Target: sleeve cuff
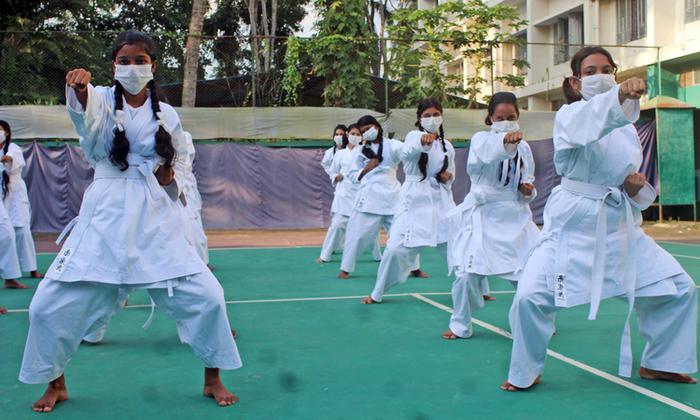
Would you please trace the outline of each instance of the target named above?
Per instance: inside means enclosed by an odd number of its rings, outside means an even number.
[[[657,192],[653,186],[647,182],[645,185],[634,197],[630,197],[630,201],[631,205],[641,211],[648,209],[654,202],[657,196]]]

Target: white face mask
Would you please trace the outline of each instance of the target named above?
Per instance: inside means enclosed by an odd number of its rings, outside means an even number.
[[[353,146],[355,146],[359,145],[362,140],[363,137],[362,136],[354,135],[350,135],[348,138],[349,144]]]
[[[582,96],[585,100],[589,100],[595,96],[609,91],[611,89],[617,85],[614,74],[594,74],[596,75],[586,76],[579,79],[581,85],[580,92]]]
[[[365,132],[363,134],[363,139],[367,141],[374,141],[377,139],[378,135],[379,132],[377,128],[373,126]]]
[[[429,133],[438,133],[439,128],[442,124],[443,120],[442,116],[437,116],[433,117],[421,118],[421,125],[423,129]]]
[[[6,139],[6,133],[3,129],[1,132],[0,130],[0,146],[4,145],[4,143]]]
[[[520,131],[520,127],[517,121],[510,121],[506,120],[502,121],[493,122],[491,126],[493,130],[499,133],[503,133],[514,132]]]
[[[341,135],[336,135],[335,137],[334,135],[334,140],[335,144],[339,147],[342,146],[343,142],[343,136]]]
[[[142,65],[116,65],[114,77],[116,81],[119,81],[123,88],[132,95],[135,95],[142,91],[146,84],[153,79],[152,66],[151,64],[144,64]]]

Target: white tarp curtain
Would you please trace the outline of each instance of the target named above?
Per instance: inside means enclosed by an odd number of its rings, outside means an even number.
[[[296,107],[277,107],[273,108],[176,108],[185,130],[190,131],[195,139],[329,139],[336,124],[349,124],[368,114],[375,116],[383,125],[386,133],[394,133],[394,137],[402,140],[408,132],[414,129],[416,114],[415,109],[402,109],[392,110],[389,117],[367,109]],[[76,139],[77,137],[64,106],[21,105],[17,106],[0,106],[0,119],[8,121],[13,130],[13,139]],[[446,109],[444,113],[445,131],[447,139],[469,139],[475,133],[484,129],[485,110]],[[554,112],[531,112],[523,111],[520,118],[520,124],[528,140],[552,139]]]

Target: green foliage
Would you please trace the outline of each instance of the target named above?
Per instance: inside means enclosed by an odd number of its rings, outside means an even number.
[[[300,56],[301,44],[298,38],[294,37],[288,38],[285,59],[285,66],[283,74],[282,91],[283,89],[283,105],[290,106],[298,105],[299,94],[299,90],[302,84],[302,75],[299,70],[300,62]]]
[[[466,96],[474,106],[481,88],[486,81],[482,74],[493,67],[492,51],[505,43],[517,43],[523,40],[511,35],[527,23],[520,19],[516,8],[508,5],[487,6],[483,0],[470,0],[462,2],[447,2],[429,10],[419,10],[414,6],[395,11],[389,30],[390,36],[396,39],[392,53],[391,76],[399,81],[401,89],[409,92],[403,105],[412,107],[418,99],[428,96],[436,96],[447,106],[455,105],[450,95]],[[445,74],[449,63],[463,60],[471,67],[470,76],[463,80],[462,71],[452,74]],[[500,75],[495,79],[509,86],[522,86],[525,78],[514,75]],[[527,65],[521,60],[514,60],[513,66],[519,68]]]
[[[317,0],[316,5],[321,18],[317,25],[318,33],[311,43],[311,53],[316,74],[325,78],[324,101],[327,106],[368,108],[373,106],[374,98],[370,76],[371,57],[377,56],[376,42],[372,42],[372,35],[369,31],[365,16],[366,0],[325,1]]]

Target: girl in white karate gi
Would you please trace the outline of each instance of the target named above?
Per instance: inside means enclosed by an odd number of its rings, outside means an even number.
[[[407,134],[401,153],[405,180],[401,188],[398,210],[394,218],[389,235],[389,239],[378,269],[376,283],[372,293],[362,301],[366,304],[380,303],[384,294],[391,288],[406,281],[415,265],[420,252],[427,247],[436,248],[447,260],[447,244],[451,229],[446,214],[455,207],[451,186],[454,181],[455,163],[455,151],[451,143],[444,138],[442,107],[436,98],[425,98],[418,103],[416,129]]]
[[[353,124],[348,127],[347,145],[336,153],[329,171],[335,188],[331,210],[332,218],[322,247],[320,256],[315,262],[322,263],[329,262],[334,251],[342,248],[348,223],[355,201],[359,186],[349,175],[354,167],[354,159],[353,150],[360,144],[362,137],[359,126]],[[381,258],[378,236],[373,245],[373,256],[377,261]]]
[[[595,319],[600,301],[614,296],[625,297],[630,307],[622,338],[619,372],[621,376],[630,377],[632,367],[629,316],[635,307],[640,331],[646,342],[639,373],[642,378],[688,383],[697,383],[687,374],[696,372],[697,301],[695,283],[669,253],[660,248],[641,228],[641,211],[653,202],[657,194],[638,171],[642,162],[641,146],[633,123],[639,118],[639,98],[646,92],[645,80],[632,78],[618,85],[615,79],[616,66],[609,52],[599,47],[584,47],[571,60],[572,77],[565,80],[564,91],[570,103],[556,113],[554,131],[554,161],[557,173],[562,176],[562,183],[552,191],[545,208],[542,236],[524,267],[510,313],[510,321],[513,343],[509,375],[500,388],[511,392],[526,389],[538,383],[543,369],[548,344],[554,329],[553,316],[558,309],[590,303],[589,319]]]
[[[0,160],[3,165],[2,181],[3,189],[3,200],[15,232],[16,250],[22,270],[30,273],[31,278],[43,278],[43,274],[37,272],[37,261],[34,241],[31,232],[31,209],[26,185],[22,177],[22,171],[26,165],[21,148],[16,144],[11,142],[11,126],[5,121],[0,121],[0,139],[5,138],[0,142],[2,146],[2,156]]]
[[[15,231],[10,219],[10,217],[4,205],[2,200],[0,200],[0,251],[0,276],[4,281],[4,288],[21,289],[27,288],[27,286],[15,280],[21,277],[21,271],[18,257],[16,247]],[[3,193],[7,190],[3,187]]]
[[[202,204],[202,199],[197,186],[197,180],[193,171],[193,167],[196,153],[193,141],[192,136],[189,132],[184,132],[185,141],[187,154],[183,158],[184,163],[183,168],[185,187],[183,192],[184,196],[185,213],[187,220],[187,231],[189,239],[194,246],[198,255],[209,266],[208,239],[204,230],[201,216]]]
[[[146,288],[157,307],[176,320],[181,341],[190,345],[205,365],[204,395],[214,398],[219,405],[232,405],[238,399],[226,389],[219,378],[219,369],[235,369],[241,366],[240,356],[230,330],[222,288],[185,237],[175,203],[183,187],[181,164],[176,158],[187,153],[179,119],[173,108],[159,101],[152,73],[155,68],[155,44],[148,35],[131,30],[119,34],[112,54],[116,79],[114,87],[95,87],[90,84],[91,74],[83,69],[71,70],[66,77],[67,108],[77,131],[83,139],[81,145],[89,161],[96,162],[94,181],[85,193],[77,222],[32,300],[29,311],[30,325],[19,379],[26,383],[49,383],[46,393],[32,406],[35,411],[51,411],[56,403],[67,399],[63,370],[77,349],[82,338],[101,326],[101,321],[112,312],[118,301],[120,289]]]
[[[401,186],[396,176],[396,171],[400,162],[403,143],[393,139],[385,139],[382,127],[374,117],[367,115],[359,119],[357,123],[363,136],[364,144],[352,151],[354,166],[349,176],[353,182],[360,184],[352,214],[348,222],[339,277],[346,280],[354,270],[357,257],[375,240],[382,227],[389,233],[395,212],[397,212]],[[421,275],[417,262],[413,268],[414,275]]]
[[[489,103],[486,121],[491,130],[476,133],[471,140],[467,165],[467,172],[471,181],[471,190],[455,213],[459,215],[461,226],[450,242],[450,268],[456,276],[452,289],[453,311],[449,324],[449,329],[442,334],[444,339],[469,338],[472,334],[471,311],[483,307],[487,276],[499,276],[515,282],[518,278],[514,273],[522,260],[535,244],[539,231],[533,222],[529,202],[537,195],[534,186],[534,161],[530,147],[524,140],[518,124],[519,112],[516,96],[509,92],[500,92],[493,95]]]
[[[337,152],[345,148],[348,142],[347,135],[347,127],[342,124],[338,124],[334,130],[333,139],[334,145],[325,151],[321,163],[322,167],[331,180],[332,183],[335,176],[332,172],[331,168],[334,158]]]

